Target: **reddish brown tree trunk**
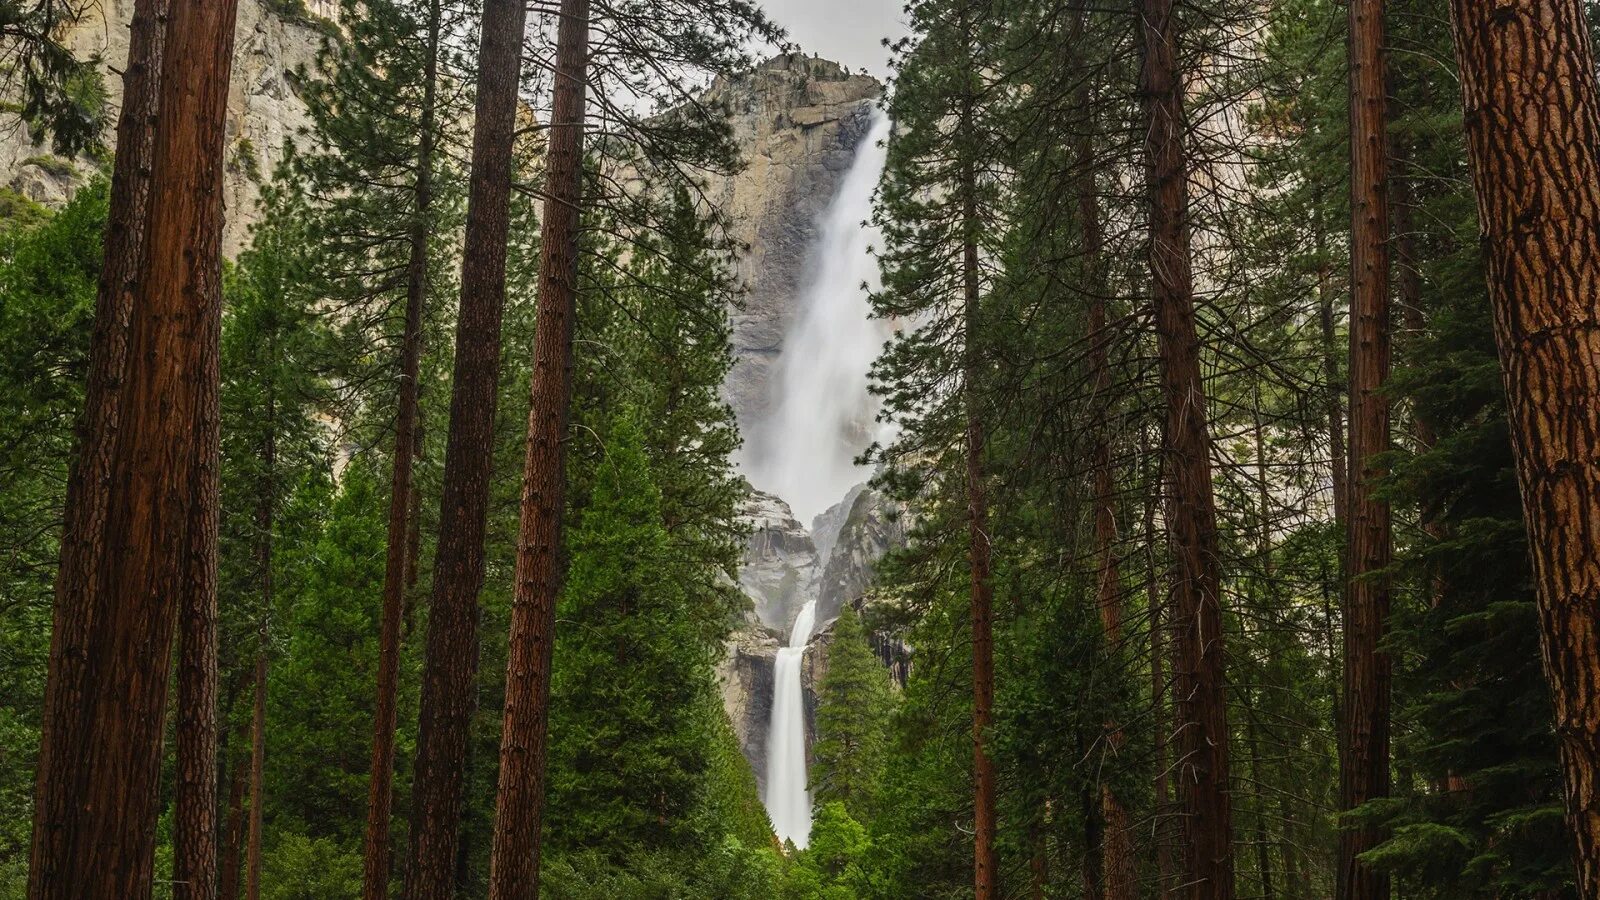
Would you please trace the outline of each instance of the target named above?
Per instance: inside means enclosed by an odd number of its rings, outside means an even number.
[[[138,3],[132,28],[128,90],[118,137],[127,140],[128,165],[118,162],[83,431],[67,514],[39,769],[29,887],[29,898],[149,896],[162,736],[175,617],[181,608],[189,621],[203,620],[214,584],[217,359],[220,307],[221,168],[224,106],[232,53],[235,2]],[[214,882],[214,849],[190,834],[198,791],[215,800],[214,766],[201,785],[187,779],[181,793],[185,834],[179,852],[195,881]],[[216,725],[199,705],[185,725],[185,770],[197,764],[197,736]],[[185,664],[207,670],[204,634],[185,641]],[[184,702],[204,705],[205,687],[191,683]]]
[[[386,552],[367,822],[364,843],[363,900],[380,900],[387,896],[391,853],[389,839],[402,624],[406,603],[411,546],[411,513],[414,496],[414,466],[417,455],[419,382],[423,310],[428,284],[428,247],[432,192],[432,165],[439,23],[438,3],[430,5],[428,57],[426,61],[412,215],[399,380],[386,541]],[[481,452],[490,453],[487,443]]]
[[[494,0],[485,5],[470,192],[450,424],[447,439],[440,528],[436,553],[420,711],[407,894],[413,900],[454,897],[463,784],[479,657],[479,597],[484,579],[484,540],[488,511],[500,369],[500,334],[504,300],[515,106],[525,14],[520,4]],[[437,53],[438,4],[430,8],[430,42]],[[427,77],[432,91],[436,72]]]
[[[1156,528],[1156,512],[1161,500],[1162,474],[1160,459],[1156,457],[1156,469],[1149,479],[1149,487],[1145,494],[1143,516],[1146,593],[1146,604],[1150,614],[1151,707],[1153,711],[1152,748],[1154,760],[1154,818],[1152,833],[1156,855],[1157,897],[1166,900],[1173,895],[1175,868],[1172,857],[1172,843],[1169,839],[1170,827],[1170,791],[1167,756],[1168,736],[1166,662],[1169,649],[1166,634],[1165,612],[1157,563]],[[1150,438],[1147,429],[1141,428],[1140,459],[1152,459]]]
[[[1140,0],[1142,55],[1141,91],[1146,114],[1147,175],[1150,194],[1150,263],[1163,392],[1168,403],[1165,436],[1169,490],[1166,519],[1175,565],[1173,590],[1174,684],[1178,725],[1178,769],[1188,893],[1195,900],[1229,900],[1235,893],[1220,580],[1205,390],[1201,375],[1194,307],[1182,83],[1176,61],[1177,33],[1172,0]]]
[[[1389,504],[1376,495],[1377,483],[1385,474],[1378,457],[1389,449],[1390,415],[1388,399],[1382,392],[1388,374],[1390,353],[1388,182],[1383,0],[1352,0],[1349,7],[1351,204],[1350,459],[1346,585],[1343,624],[1344,705],[1342,710],[1341,809],[1347,811],[1389,794],[1390,659],[1380,649],[1390,608],[1390,586],[1384,574],[1393,554]],[[1360,863],[1356,856],[1374,847],[1385,837],[1380,829],[1363,827],[1341,830],[1337,882],[1340,900],[1382,900],[1389,895],[1388,875]]]
[[[228,812],[225,828],[225,840],[219,870],[218,896],[223,900],[237,900],[239,895],[245,824],[244,795],[249,771],[243,760],[234,760],[229,775]]]
[[[268,631],[264,617],[258,637],[258,652],[255,660],[250,765],[250,802],[246,857],[246,900],[259,900],[261,879],[264,802],[264,776],[266,701],[268,666]]]
[[[562,577],[560,553],[565,496],[565,443],[571,398],[572,342],[576,303],[589,35],[589,0],[561,0],[542,224],[537,333],[535,343],[506,685],[500,772],[490,871],[490,900],[538,897],[541,834],[547,750],[548,709],[556,604]]]
[[[29,888],[30,897],[70,895],[70,861],[64,857],[76,836],[67,834],[67,818],[78,814],[80,784],[69,783],[93,723],[83,720],[85,692],[94,688],[88,655],[101,605],[96,593],[97,576],[106,547],[105,529],[110,499],[111,472],[123,398],[122,390],[134,297],[145,271],[145,232],[154,180],[153,168],[168,0],[137,0],[131,21],[129,53],[123,77],[123,104],[118,123],[116,152],[83,411],[76,427],[76,450],[66,496],[60,562],[53,606],[52,643],[46,687],[36,787]]]
[[[1551,688],[1564,779],[1567,819],[1573,834],[1578,894],[1600,897],[1600,549],[1600,305],[1600,125],[1595,59],[1583,3],[1578,0],[1455,0],[1452,4],[1464,99],[1468,148],[1488,266],[1488,277],[1538,597],[1544,664]]]
[[[187,587],[181,599],[177,697],[175,789],[173,836],[173,895],[176,900],[215,900],[217,859],[218,643],[217,557],[220,507],[220,283],[214,287],[217,313],[211,316],[205,338],[198,398],[198,424],[191,438],[200,458],[193,476],[193,506],[190,511]],[[217,227],[220,233],[220,207]]]

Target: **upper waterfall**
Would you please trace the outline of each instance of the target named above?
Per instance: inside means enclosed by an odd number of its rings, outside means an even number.
[[[879,436],[876,420],[879,403],[869,391],[869,369],[888,334],[888,327],[870,318],[868,293],[879,286],[877,262],[871,251],[880,234],[870,223],[872,196],[885,164],[890,123],[883,111],[873,108],[868,133],[860,140],[849,169],[817,224],[816,239],[807,256],[807,273],[796,309],[785,328],[781,355],[769,387],[767,415],[747,426],[747,444],[740,465],[755,486],[787,500],[798,520],[808,524],[866,478],[853,460]]]

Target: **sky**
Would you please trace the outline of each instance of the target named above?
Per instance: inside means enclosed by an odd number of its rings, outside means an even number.
[[[763,0],[763,4],[770,17],[788,30],[790,39],[803,50],[843,64],[853,70],[864,67],[877,76],[887,75],[888,51],[880,44],[884,37],[895,39],[904,35],[907,29],[902,22],[904,0]]]

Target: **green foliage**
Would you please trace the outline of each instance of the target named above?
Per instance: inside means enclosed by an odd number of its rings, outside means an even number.
[[[6,61],[0,72],[0,86],[10,98],[19,99],[13,112],[24,122],[35,145],[49,138],[55,151],[64,156],[100,152],[107,100],[97,57],[79,58],[68,45],[66,38],[88,4],[55,0],[0,0],[0,57]]]
[[[326,838],[313,838],[288,831],[263,853],[263,897],[269,900],[333,900],[339,898],[359,896],[362,883],[362,861],[359,854],[343,848],[338,841]]]
[[[710,760],[698,713],[711,689],[708,649],[697,637],[693,610],[676,582],[660,577],[670,564],[669,540],[661,516],[661,492],[656,488],[637,421],[626,412],[609,435],[590,496],[567,537],[571,563],[557,616],[562,626],[556,643],[551,705],[550,843],[556,847],[637,846],[652,850],[682,842],[689,812],[696,802]]]
[[[833,625],[831,641],[828,646],[826,673],[818,686],[816,717],[817,739],[813,747],[810,774],[814,802],[823,807],[835,801],[861,821],[869,820],[874,811],[887,751],[887,727],[893,704],[887,671],[868,646],[859,615],[850,604],[845,604]]]
[[[51,624],[51,606],[59,540],[59,511],[64,501],[68,464],[74,442],[73,425],[82,402],[107,203],[106,183],[97,181],[83,188],[61,212],[0,227],[0,896],[21,895],[31,831],[34,763],[37,752]]]

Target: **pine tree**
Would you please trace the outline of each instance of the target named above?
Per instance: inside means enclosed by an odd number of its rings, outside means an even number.
[[[625,412],[604,437],[604,455],[597,461],[591,491],[567,540],[571,563],[559,617],[572,626],[563,631],[554,654],[555,681],[552,686],[551,829],[545,843],[551,849],[627,845],[655,850],[685,844],[690,812],[700,796],[710,759],[699,713],[710,690],[711,648],[705,641],[690,597],[674,579],[661,577],[673,567],[670,538],[663,523],[661,491],[654,482],[636,412]]]
[[[816,717],[817,739],[812,751],[810,775],[814,801],[818,806],[839,801],[857,821],[869,821],[875,810],[878,788],[885,762],[886,740],[885,726],[893,705],[886,670],[867,645],[859,613],[847,602],[833,624],[828,645],[826,674],[819,684]]]
[[[29,895],[43,897],[101,894],[143,897],[151,890],[156,803],[173,618],[181,607],[186,624],[180,738],[177,873],[205,897],[214,891],[215,646],[218,416],[218,348],[221,306],[221,150],[236,3],[175,3],[160,22],[146,5],[135,12],[139,64],[159,58],[159,75],[133,92],[123,117],[158,108],[152,123],[128,126],[134,164],[148,162],[148,199],[134,200],[128,177],[114,182],[111,221],[128,223],[142,251],[122,259],[127,277],[106,292],[133,287],[126,328],[126,371],[109,351],[122,327],[120,304],[110,299],[99,306],[109,340],[95,342],[107,368],[91,375],[89,424],[84,453],[106,455],[104,483],[84,482],[84,469],[98,470],[99,458],[79,465],[79,505],[69,517],[69,541],[83,543],[89,551],[64,550],[35,816]],[[153,126],[147,159],[137,134]],[[110,423],[99,416],[109,410],[117,417],[113,447]],[[172,460],[153,471],[149,459]],[[82,591],[92,581],[104,590]]]
[[[1551,686],[1580,894],[1600,893],[1600,720],[1595,673],[1600,670],[1594,635],[1600,632],[1594,506],[1600,479],[1590,449],[1600,438],[1594,404],[1563,401],[1593,396],[1597,388],[1589,335],[1595,326],[1592,298],[1600,274],[1600,198],[1594,193],[1600,162],[1592,136],[1600,131],[1600,90],[1584,3],[1505,3],[1494,8],[1456,0],[1452,6],[1464,101],[1468,154],[1476,193],[1519,477],[1538,592],[1543,656]],[[1547,141],[1549,134],[1571,135],[1571,140]]]

